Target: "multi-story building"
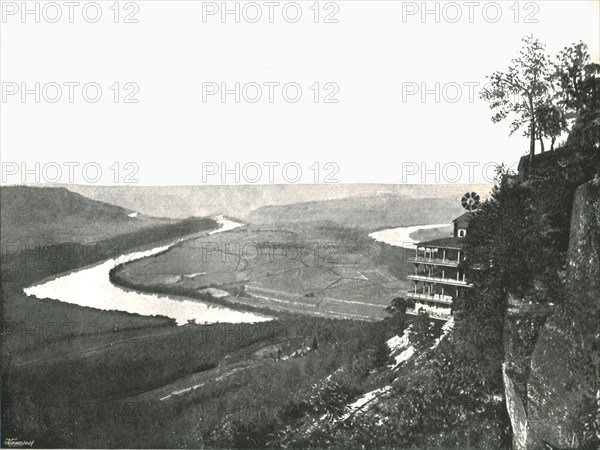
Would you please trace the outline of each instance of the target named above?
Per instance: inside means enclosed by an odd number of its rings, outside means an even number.
[[[465,289],[472,287],[467,278],[464,268],[464,263],[467,257],[467,234],[470,220],[473,216],[473,212],[466,212],[453,221],[454,229],[452,237],[430,240],[416,244],[414,257],[409,258],[409,263],[414,263],[414,273],[409,272],[408,279],[414,281],[414,288],[408,292],[408,297],[416,301],[414,310],[410,309],[406,312],[417,314],[422,310],[428,313],[430,317],[447,320],[451,317],[453,301],[463,295]]]

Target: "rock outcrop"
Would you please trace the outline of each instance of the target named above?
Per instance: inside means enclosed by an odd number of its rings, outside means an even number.
[[[515,435],[515,444],[519,444],[519,448],[535,448],[546,444],[554,448],[592,448],[600,443],[598,426],[600,406],[600,306],[600,183],[597,179],[578,187],[574,198],[568,256],[568,269],[564,302],[548,319],[540,331],[531,356],[530,371],[527,382],[526,407],[521,403],[509,378],[507,386],[507,403],[513,406],[511,418]]]
[[[508,373],[506,365],[502,369],[505,392],[506,407],[510,419],[513,432],[513,448],[516,450],[526,450],[531,448],[535,448],[537,444],[534,439],[533,434],[529,425],[526,408],[520,395],[517,391],[516,385],[514,381]]]

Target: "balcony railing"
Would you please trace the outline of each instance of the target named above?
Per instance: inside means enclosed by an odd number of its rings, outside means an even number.
[[[418,256],[420,257],[410,257],[407,262],[414,263],[431,264],[443,266],[454,267],[458,267],[460,263],[459,261],[455,260],[439,258],[433,258]]]
[[[434,282],[441,283],[449,285],[457,286],[472,287],[473,285],[465,281],[458,279],[445,278],[437,277],[432,277],[424,275],[418,275],[410,274],[406,277],[410,280],[419,281]]]
[[[427,294],[411,292],[408,292],[407,295],[410,298],[422,300],[431,301],[442,303],[450,305],[454,302],[451,296],[442,295],[434,294]]]
[[[428,310],[422,309],[427,313],[430,318],[447,321],[451,319],[452,315],[450,314]],[[406,313],[412,315],[418,315],[418,311],[414,309],[410,308],[406,310]]]

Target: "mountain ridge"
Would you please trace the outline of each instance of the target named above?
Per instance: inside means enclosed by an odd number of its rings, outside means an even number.
[[[172,223],[176,220],[140,215],[129,209],[92,199],[71,191],[63,187],[57,188],[22,186],[1,186],[0,191],[0,214],[1,234],[3,243],[2,252],[8,251],[8,247],[14,248],[29,249],[38,244],[44,245],[52,243],[73,242],[87,243],[156,225]]]
[[[270,205],[261,207],[253,211],[248,215],[247,220],[252,223],[262,224],[302,222],[328,221],[342,225],[371,230],[402,226],[423,225],[434,223],[449,222],[463,211],[458,199],[444,198],[409,198],[405,196],[389,194],[382,195],[331,200],[321,200],[281,205]]]
[[[237,217],[244,219],[253,211],[263,206],[272,205],[281,205],[311,201],[374,196],[389,194],[400,195],[410,198],[446,198],[458,201],[465,192],[474,190],[483,196],[491,190],[492,184],[431,184],[425,185],[395,184],[313,184],[217,185],[183,186],[142,186],[136,185],[116,186],[72,185],[64,186],[71,191],[79,193],[89,198],[106,202],[153,216],[176,218],[183,218],[191,216],[209,216],[220,214]]]

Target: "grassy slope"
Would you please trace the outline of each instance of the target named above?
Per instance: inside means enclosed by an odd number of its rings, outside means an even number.
[[[370,387],[362,384],[372,365],[368,356],[382,325],[363,322],[337,321],[304,317],[271,324],[211,325],[189,325],[136,337],[116,339],[93,352],[26,365],[13,365],[5,380],[20,394],[5,397],[4,436],[27,436],[43,447],[185,447],[200,448],[213,432],[232,419],[255,426],[259,423],[272,430],[290,420],[290,415],[305,408],[305,403],[315,392],[315,385],[345,365],[354,367],[346,376],[349,391],[357,395]],[[233,445],[256,438],[254,448],[274,438],[261,430],[248,429],[216,437],[212,444],[227,445],[222,439],[235,439]],[[319,349],[300,357],[277,361],[277,348],[285,358],[310,344],[316,335]],[[35,421],[25,412],[40,407],[40,412]]]

